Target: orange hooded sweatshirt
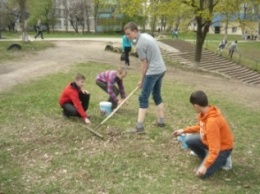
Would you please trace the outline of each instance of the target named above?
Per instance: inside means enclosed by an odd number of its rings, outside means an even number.
[[[217,108],[213,106],[209,106],[209,108],[205,115],[201,113],[198,116],[198,125],[190,127],[188,127],[184,129],[184,133],[200,133],[201,139],[204,145],[205,144],[208,148],[209,152],[204,161],[204,166],[208,168],[213,164],[218,156],[220,151],[228,150],[233,148],[233,136],[230,127],[221,113]]]

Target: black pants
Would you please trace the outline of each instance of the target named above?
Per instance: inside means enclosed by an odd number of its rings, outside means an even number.
[[[229,50],[229,53],[231,60],[234,52],[234,51],[235,50]]]
[[[99,81],[96,81],[96,84],[103,90],[107,93],[108,93],[107,90],[107,83]],[[110,95],[108,101],[112,103],[112,109],[115,109],[117,106],[117,102],[114,101],[113,98],[112,99]],[[113,86],[113,91],[117,97],[119,94],[119,89],[117,87]]]
[[[41,39],[43,39],[43,32],[42,31],[38,31],[37,36],[36,34],[35,39],[40,35],[41,35]]]
[[[126,63],[129,67],[130,65],[129,54],[131,50],[131,47],[124,47],[125,55],[125,65]]]
[[[62,106],[62,107],[65,115],[69,117],[70,116],[79,116],[80,118],[80,114],[77,111],[75,107],[72,103],[67,103]],[[83,111],[87,111],[89,105],[90,95],[90,94],[81,93],[80,91],[79,96],[79,98],[81,102],[82,108],[85,110]]]

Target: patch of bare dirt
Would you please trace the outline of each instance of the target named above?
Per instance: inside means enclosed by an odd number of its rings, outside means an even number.
[[[78,41],[73,40],[69,41],[55,41],[56,47],[47,49],[38,53],[38,54],[32,56],[28,56],[18,62],[13,62],[11,61],[0,64],[0,92],[6,90],[19,83],[26,82],[34,78],[48,74],[63,71],[68,71],[69,66],[82,62],[96,62],[107,63],[117,65],[121,63],[119,59],[119,54],[110,52],[104,50],[107,42],[87,41],[82,40]],[[229,80],[205,73],[188,72],[168,67],[168,72],[166,78],[184,85],[191,85],[198,89],[215,91],[228,96],[236,101],[253,108],[260,108],[260,87],[248,85],[236,80]],[[130,72],[133,71],[139,70],[140,61],[136,58],[132,56],[131,63]]]

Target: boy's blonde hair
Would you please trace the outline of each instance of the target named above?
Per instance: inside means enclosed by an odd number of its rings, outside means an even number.
[[[77,73],[77,76],[76,74],[75,79],[76,81],[81,80],[85,80],[86,79],[85,76],[79,73]]]
[[[117,71],[117,74],[120,75],[126,76],[127,74],[127,70],[126,72],[125,68],[121,67],[119,67]]]

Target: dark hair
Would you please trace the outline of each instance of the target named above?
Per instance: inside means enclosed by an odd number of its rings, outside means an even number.
[[[75,80],[85,80],[85,76],[79,73],[77,73],[76,77],[75,75]]]
[[[208,99],[206,94],[202,91],[196,91],[192,93],[190,97],[190,103],[194,105],[195,104],[200,105],[198,106],[204,107],[208,106]]]
[[[130,29],[132,31],[136,30],[137,32],[138,30],[138,25],[137,27],[136,23],[132,22],[127,23],[124,27],[124,30]]]

